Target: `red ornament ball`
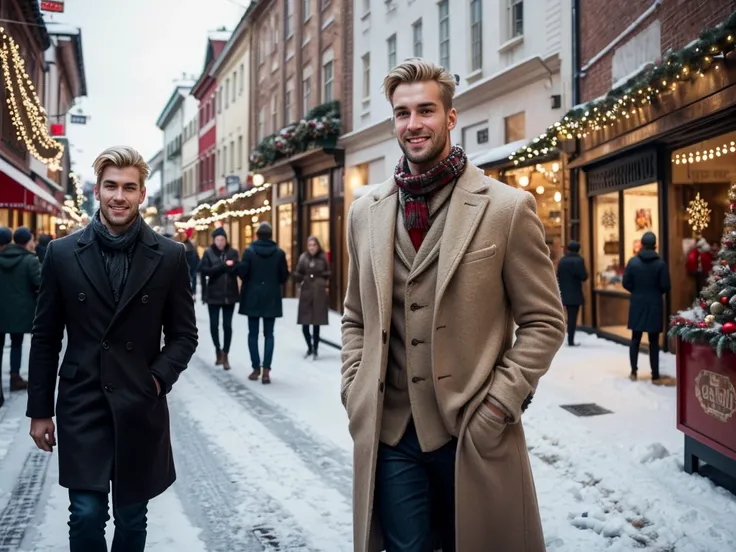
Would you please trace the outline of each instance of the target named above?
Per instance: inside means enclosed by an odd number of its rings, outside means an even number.
[[[736,210],[736,203],[732,203],[734,202],[730,203],[730,207],[731,211],[732,211]]]
[[[708,308],[708,305],[706,301],[702,300],[701,299],[700,304],[701,308],[705,310]]]
[[[726,247],[731,248],[733,246],[733,242],[729,241],[725,241],[724,244]]]
[[[726,266],[728,265],[728,261],[724,259],[720,261],[720,263],[722,266]]]
[[[721,304],[726,305],[728,304],[729,298],[727,297],[721,297],[720,300]]]
[[[721,331],[726,334],[730,334],[736,332],[736,323],[730,322],[725,322],[722,326]]]
[[[707,326],[708,325],[704,322],[702,321],[698,323],[698,326],[701,328],[706,328]]]

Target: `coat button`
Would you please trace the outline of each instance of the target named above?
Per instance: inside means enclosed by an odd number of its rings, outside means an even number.
[[[147,304],[149,300],[149,296],[147,295],[143,295],[141,299],[142,303]]]
[[[111,393],[113,390],[114,389],[113,386],[108,384],[104,386],[104,390],[109,393]]]
[[[131,351],[133,348],[133,343],[131,342],[127,342],[125,346],[125,347],[127,351]]]
[[[410,307],[410,308],[412,311],[416,311],[420,309],[421,307],[417,303],[413,303]]]
[[[104,350],[108,350],[110,349],[110,345],[108,341],[106,341],[106,340],[102,342],[102,347]]]
[[[86,297],[86,294],[82,293],[79,293],[78,296],[78,300],[81,302],[85,301]]]

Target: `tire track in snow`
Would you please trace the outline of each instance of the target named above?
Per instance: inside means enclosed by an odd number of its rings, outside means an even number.
[[[195,357],[176,386],[173,412],[188,419],[196,429],[195,435],[186,438],[196,447],[209,448],[211,455],[217,456],[222,473],[226,473],[233,498],[232,506],[257,536],[266,550],[311,550],[329,552],[352,551],[352,502],[349,498],[352,485],[350,463],[341,466],[334,458],[337,454],[281,413],[280,407],[256,396],[243,385],[229,378],[221,381]],[[178,450],[177,463],[185,462],[186,450]]]

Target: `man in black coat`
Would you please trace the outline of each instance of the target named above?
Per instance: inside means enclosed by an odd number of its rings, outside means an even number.
[[[583,302],[582,284],[588,277],[584,262],[579,253],[580,245],[577,241],[569,241],[565,256],[558,263],[557,273],[562,302],[567,311],[568,346],[576,346],[574,340],[579,310]]]
[[[27,416],[31,418],[31,435],[39,448],[51,452],[55,444],[53,416],[57,369],[59,381],[56,415],[58,427],[60,484],[70,490],[70,552],[106,552],[104,530],[108,515],[108,494],[112,483],[115,530],[112,552],[142,552],[145,548],[147,501],[165,491],[175,480],[166,396],[186,367],[197,347],[197,330],[184,246],[156,235],[137,212],[146,195],[145,182],[150,170],[141,155],[130,147],[113,147],[100,154],[94,165],[97,180],[95,193],[100,209],[85,230],[50,242],[42,269],[41,284],[31,344]],[[58,368],[64,328],[69,336],[65,356]],[[165,343],[161,349],[162,329]]]
[[[266,222],[259,224],[256,234],[258,238],[244,251],[241,263],[238,267],[238,274],[242,280],[240,308],[239,313],[248,317],[249,328],[248,343],[252,366],[252,372],[249,376],[250,381],[256,381],[260,377],[263,384],[269,384],[272,359],[275,345],[274,338],[275,319],[283,316],[282,297],[282,287],[290,275],[285,254],[272,239],[272,226]],[[265,340],[264,356],[262,366],[259,352],[258,335],[261,318],[263,321],[263,329]],[[263,371],[261,376],[261,366]]]
[[[623,277],[623,287],[631,293],[629,306],[628,327],[632,332],[630,348],[631,381],[637,380],[639,349],[644,331],[648,334],[650,363],[653,383],[657,385],[668,385],[672,383],[672,378],[659,376],[659,338],[662,331],[664,318],[663,295],[670,290],[671,284],[667,265],[656,251],[656,236],[651,232],[646,232],[641,239],[642,248],[637,255],[628,262]]]

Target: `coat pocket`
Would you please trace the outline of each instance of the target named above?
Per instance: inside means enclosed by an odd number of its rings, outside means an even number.
[[[481,403],[469,423],[467,429],[469,432],[473,442],[481,457],[489,459],[499,455],[499,449],[507,424],[494,416],[485,404]]]
[[[493,245],[474,251],[465,254],[461,260],[461,264],[476,262],[487,258],[491,258],[495,256],[497,252],[497,247],[494,243]]]
[[[62,364],[59,370],[59,374],[60,378],[71,380],[75,377],[78,370],[78,364],[74,363],[62,363]]]

